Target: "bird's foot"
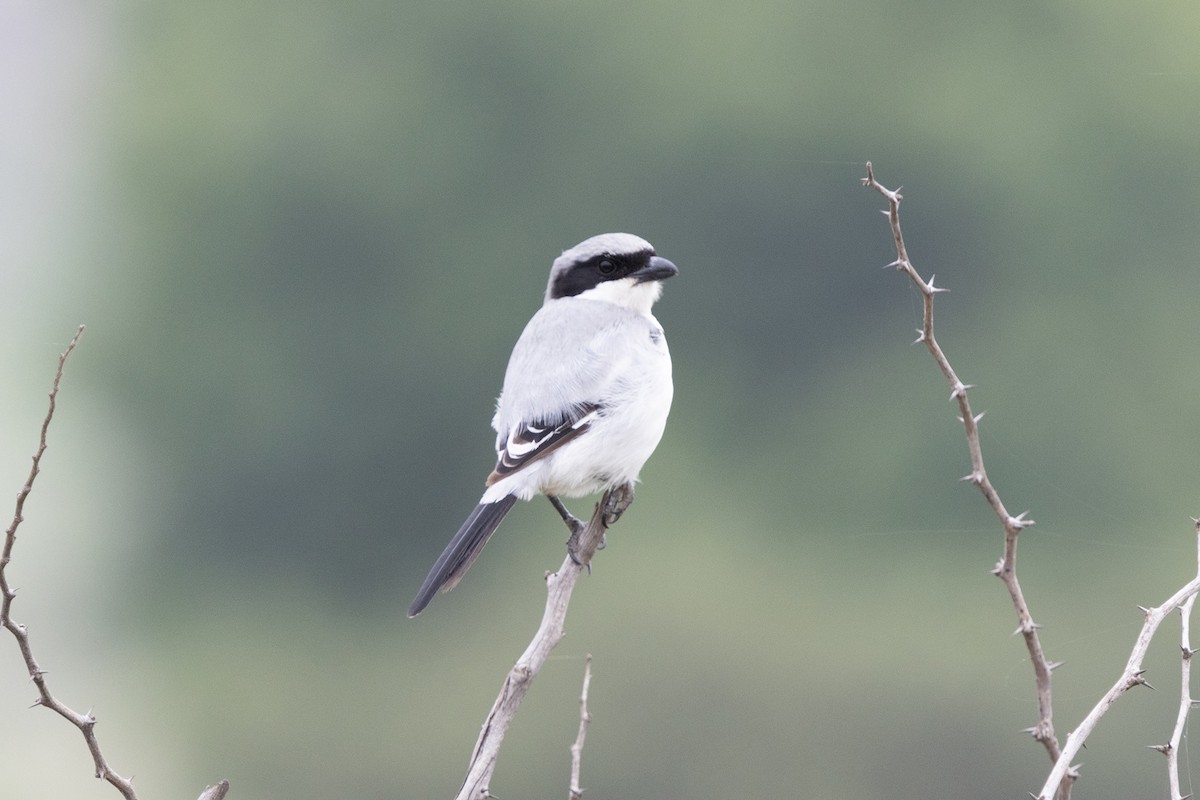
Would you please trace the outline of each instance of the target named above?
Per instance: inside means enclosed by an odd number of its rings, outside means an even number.
[[[608,528],[615,524],[632,503],[634,498],[634,487],[632,483],[624,483],[610,490],[605,496],[603,502],[603,519],[604,527]]]
[[[630,482],[616,487],[605,493],[599,506],[601,526],[606,529],[615,524],[632,502],[634,497],[634,488]],[[586,529],[586,525],[567,511],[559,499],[551,495],[550,499],[571,530],[571,534],[567,542],[568,555],[576,565],[587,567],[590,575],[590,562],[585,564],[578,556],[581,536]],[[607,545],[605,532],[601,532],[600,539],[595,550],[603,550]]]

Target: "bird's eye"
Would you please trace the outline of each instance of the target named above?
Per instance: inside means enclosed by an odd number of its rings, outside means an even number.
[[[610,275],[614,273],[617,268],[614,262],[609,259],[602,259],[598,265],[599,272],[603,275]]]

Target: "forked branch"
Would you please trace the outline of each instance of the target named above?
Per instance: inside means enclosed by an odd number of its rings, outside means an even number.
[[[1190,691],[1190,660],[1193,652],[1188,641],[1190,609],[1200,588],[1200,556],[1198,556],[1197,575],[1158,607],[1143,609],[1144,622],[1122,674],[1076,728],[1067,737],[1061,753],[1036,799],[1047,800],[1054,789],[1070,771],[1068,765],[1085,743],[1101,719],[1119,698],[1131,689],[1138,686],[1148,686],[1142,664],[1151,642],[1159,626],[1169,614],[1179,610],[1183,616],[1182,646],[1183,650],[1181,699],[1175,727],[1170,744],[1153,747],[1168,755],[1168,774],[1172,800],[1183,800],[1179,782],[1177,757],[1186,719],[1191,706]],[[1197,547],[1200,555],[1200,521],[1196,521]]]

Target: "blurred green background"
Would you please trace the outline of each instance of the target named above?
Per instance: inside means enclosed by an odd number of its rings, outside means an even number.
[[[14,608],[62,700],[96,713],[106,755],[149,798],[194,798],[205,784],[228,777],[234,799],[452,797],[487,708],[542,614],[542,574],[562,561],[564,530],[545,502],[519,506],[462,585],[412,622],[403,612],[429,565],[474,503],[493,458],[488,422],[510,347],[539,302],[551,259],[598,231],[635,231],[682,268],[657,308],[673,347],[677,396],[665,439],[645,470],[639,498],[576,593],[565,640],[536,682],[503,752],[492,790],[502,798],[564,797],[585,653],[596,658],[583,780],[590,798],[1015,798],[1040,787],[1050,764],[1022,729],[1036,722],[1032,677],[1003,586],[987,574],[1001,551],[1001,530],[977,493],[958,481],[969,461],[946,384],[914,338],[921,302],[902,276],[879,268],[895,257],[879,197],[858,186],[869,158],[884,184],[905,186],[904,227],[916,266],[953,291],[938,301],[939,336],[981,411],[988,468],[1008,506],[1039,521],[1023,538],[1019,573],[1056,671],[1055,724],[1063,737],[1119,674],[1142,619],[1135,606],[1158,604],[1195,573],[1197,494],[1200,9],[1194,2],[863,2],[86,3],[49,1],[0,8],[0,240],[1,488],[15,493],[27,472],[56,359],[79,322],[89,326],[65,380],[49,448],[8,575],[21,590]],[[27,709],[35,694],[8,634],[0,644],[0,797],[109,798],[77,733],[50,712]],[[1165,759],[1143,746],[1167,740],[1178,699],[1178,626],[1171,621],[1150,653],[1149,690],[1124,699],[1089,743],[1077,797],[1165,797]]]

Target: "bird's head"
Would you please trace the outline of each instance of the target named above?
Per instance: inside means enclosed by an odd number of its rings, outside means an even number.
[[[663,289],[660,282],[678,273],[677,267],[667,259],[657,256],[651,244],[639,237],[625,233],[608,233],[592,237],[563,252],[553,263],[544,302],[570,297],[605,301],[626,307],[647,315]]]

